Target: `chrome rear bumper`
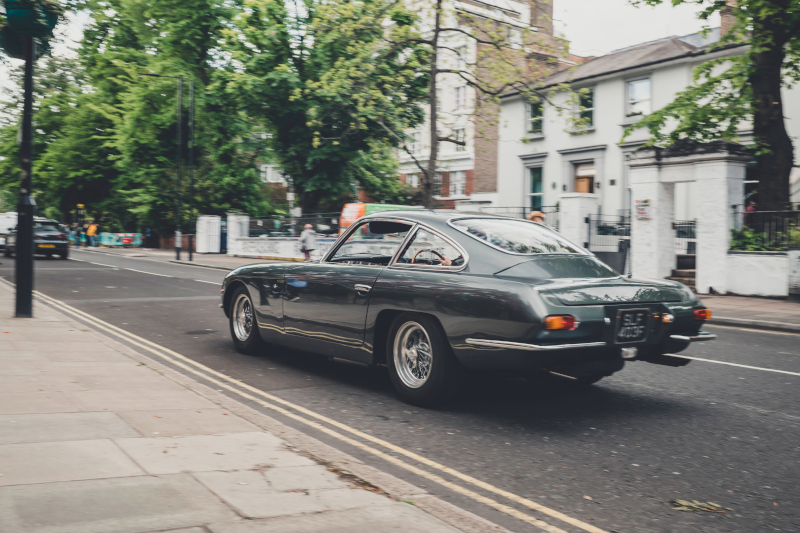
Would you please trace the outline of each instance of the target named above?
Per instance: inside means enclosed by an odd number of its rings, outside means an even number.
[[[670,335],[670,339],[678,341],[687,342],[697,342],[713,340],[718,337],[714,334],[706,332],[698,332],[698,334],[693,336],[689,335]]]

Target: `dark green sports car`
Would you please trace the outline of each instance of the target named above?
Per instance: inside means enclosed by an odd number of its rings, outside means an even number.
[[[449,397],[465,370],[555,373],[580,383],[593,383],[623,368],[625,361],[642,361],[671,366],[684,366],[689,360],[663,355],[685,349],[692,342],[716,338],[699,329],[710,314],[690,289],[674,281],[641,279],[620,275],[588,252],[542,224],[508,218],[448,212],[397,211],[366,216],[347,229],[320,260],[302,263],[255,264],[235,269],[223,280],[222,303],[237,350],[249,353],[263,350],[265,344],[275,344],[372,365],[386,365],[399,395],[410,403],[427,406]]]

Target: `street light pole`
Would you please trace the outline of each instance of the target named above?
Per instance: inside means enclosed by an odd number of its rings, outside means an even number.
[[[182,147],[182,106],[183,84],[183,76],[178,76],[177,113],[177,145],[176,156],[177,160],[176,189],[176,219],[175,244],[176,260],[181,260],[181,243],[182,237],[181,226],[182,222],[181,205],[181,163],[182,155],[181,151]]]
[[[33,156],[32,135],[34,52],[34,39],[30,36],[21,36],[24,43],[24,58],[25,62],[24,75],[24,93],[22,123],[22,134],[20,151],[21,161],[21,183],[17,209],[18,215],[18,227],[15,248],[15,282],[16,286],[15,317],[32,318],[33,262],[33,220],[36,203],[32,195],[32,160]]]
[[[188,219],[189,219],[190,228],[193,228],[189,235],[189,248],[188,253],[189,257],[189,261],[193,261],[193,239],[196,235],[196,219],[193,212],[194,202],[194,177],[193,160],[194,138],[194,120],[195,94],[195,84],[194,80],[190,80],[190,95],[189,126],[189,137],[188,141],[189,147],[188,159],[190,186],[189,211]],[[194,223],[190,222],[194,219]]]

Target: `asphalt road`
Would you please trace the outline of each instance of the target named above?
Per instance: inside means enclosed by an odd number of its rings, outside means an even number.
[[[607,532],[713,532],[800,531],[800,339],[798,335],[709,326],[720,340],[696,346],[681,354],[716,362],[695,361],[681,369],[636,362],[592,387],[579,389],[557,380],[552,383],[534,383],[508,376],[473,376],[469,389],[453,405],[429,411],[402,404],[393,393],[386,371],[336,363],[308,354],[276,348],[258,357],[241,355],[233,350],[226,319],[218,305],[222,271],[74,250],[70,261],[36,259],[36,289],[75,308],[170,349],[226,375],[456,471],[447,473],[384,447],[383,452],[443,478],[454,486],[437,482],[254,403],[244,401],[279,420],[515,532],[542,531],[536,526],[464,493],[459,486],[570,533],[587,530],[529,507],[522,497]],[[713,502],[731,510],[720,513],[676,511],[669,502],[675,498]],[[463,480],[457,472],[508,492],[504,495]],[[0,276],[13,282],[13,261],[2,260]]]

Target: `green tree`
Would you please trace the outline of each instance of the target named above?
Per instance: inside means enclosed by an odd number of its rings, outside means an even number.
[[[389,174],[391,150],[401,142],[391,133],[420,123],[423,115],[416,103],[424,97],[428,80],[418,74],[419,66],[428,55],[416,43],[391,37],[408,32],[408,24],[386,25],[391,20],[413,20],[414,16],[400,0],[366,0],[359,2],[308,0],[293,2],[278,0],[244,0],[234,27],[227,32],[227,48],[231,55],[231,67],[226,70],[225,91],[242,102],[248,115],[265,121],[272,136],[270,146],[279,164],[293,179],[303,210],[315,210],[324,198],[347,196],[356,182],[371,191],[389,191],[397,176]]]
[[[730,29],[711,50],[740,45],[747,47],[741,54],[709,60],[696,68],[692,85],[677,95],[673,102],[625,130],[625,137],[638,128],[647,128],[652,136],[649,145],[667,146],[681,139],[693,139],[704,143],[719,139],[736,140],[739,125],[752,121],[755,140],[760,208],[782,208],[790,199],[789,178],[794,162],[792,142],[785,127],[781,88],[790,87],[800,79],[800,0],[630,0],[635,5],[656,5],[669,1],[674,5],[695,3],[704,7],[699,17],[704,20],[719,12]]]

